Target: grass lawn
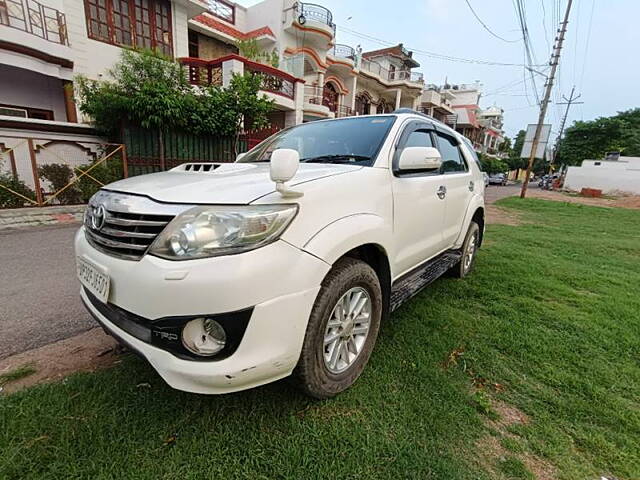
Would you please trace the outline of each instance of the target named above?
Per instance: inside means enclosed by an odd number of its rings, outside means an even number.
[[[198,396],[170,390],[146,363],[131,355],[116,367],[93,374],[76,375],[60,383],[35,387],[0,399],[0,478],[201,478],[378,479],[398,478],[443,479],[536,478],[599,479],[602,474],[628,480],[640,477],[640,212],[514,198],[501,201],[500,206],[517,211],[526,223],[519,226],[490,226],[473,275],[468,280],[442,279],[401,308],[383,328],[369,366],[355,387],[331,401],[317,402],[304,397],[284,381],[242,393],[216,397]]]

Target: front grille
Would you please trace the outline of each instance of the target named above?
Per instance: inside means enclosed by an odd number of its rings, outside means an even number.
[[[110,255],[131,260],[139,260],[146,252],[157,236],[174,217],[173,215],[161,215],[126,213],[105,209],[104,224],[98,229],[94,228],[88,214],[85,223],[86,238],[93,247]]]

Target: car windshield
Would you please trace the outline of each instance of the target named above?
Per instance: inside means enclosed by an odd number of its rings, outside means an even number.
[[[312,163],[344,163],[368,166],[372,165],[388,133],[396,118],[395,116],[363,116],[327,121],[310,122],[283,130],[274,135],[253,149],[240,159],[239,162],[268,162],[274,150],[282,148],[294,149],[299,153],[301,162]]]

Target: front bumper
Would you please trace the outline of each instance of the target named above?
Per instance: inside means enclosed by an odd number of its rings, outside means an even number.
[[[197,316],[219,314],[253,308],[246,330],[239,345],[232,355],[218,360],[198,361],[181,358],[166,350],[140,340],[114,324],[93,305],[83,289],[81,295],[86,307],[101,325],[114,336],[147,359],[169,385],[177,389],[197,393],[226,393],[249,388],[273,381],[290,374],[298,361],[310,313],[322,280],[330,268],[328,264],[282,241],[243,254],[180,262],[172,262],[147,255],[137,262],[115,258],[95,250],[86,242],[82,228],[75,238],[76,254],[105,269],[112,281],[108,302],[134,314],[152,320],[169,316]]]

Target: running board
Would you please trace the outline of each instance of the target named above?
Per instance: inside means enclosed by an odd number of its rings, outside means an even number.
[[[404,275],[393,283],[392,288],[390,302],[391,311],[395,311],[398,307],[418,293],[423,288],[434,281],[441,276],[461,259],[462,255],[460,251],[451,250],[445,252],[434,258],[426,262]]]

